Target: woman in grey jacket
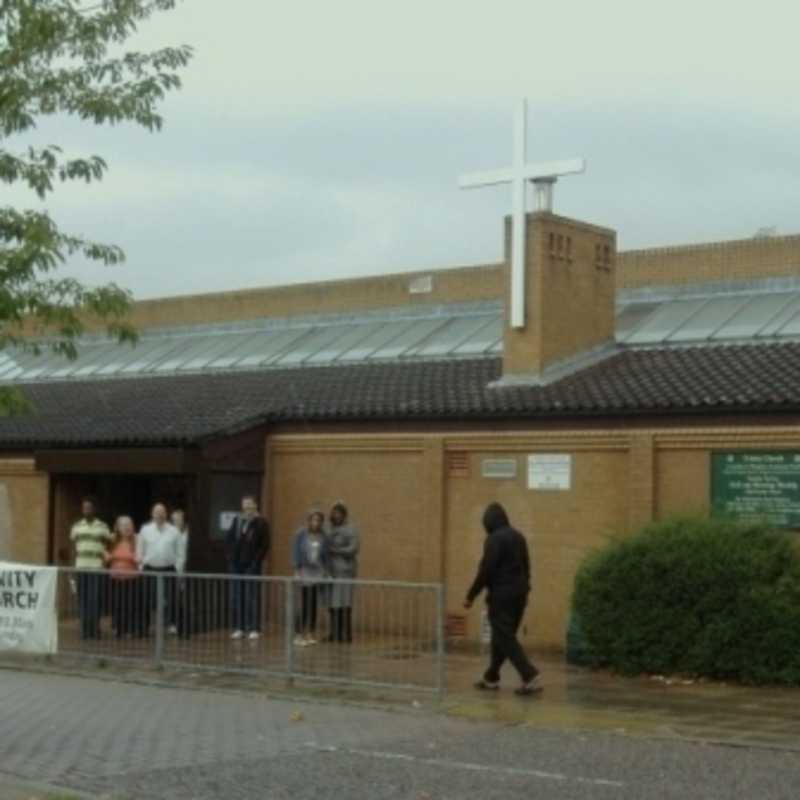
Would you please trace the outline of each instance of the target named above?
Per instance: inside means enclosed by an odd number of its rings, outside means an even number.
[[[335,579],[330,589],[329,605],[330,625],[329,641],[352,642],[352,610],[354,589],[353,584],[348,582],[354,580],[357,575],[357,563],[360,541],[358,532],[348,519],[348,511],[345,505],[340,501],[333,506],[330,513],[330,524],[327,535],[327,553],[331,577]]]
[[[318,509],[314,508],[308,513],[306,525],[296,532],[292,544],[292,560],[296,579],[301,583],[301,611],[295,644],[300,647],[317,643],[315,636],[318,606],[325,599],[321,596],[325,581],[330,575],[330,570],[327,537],[324,531],[324,513]]]

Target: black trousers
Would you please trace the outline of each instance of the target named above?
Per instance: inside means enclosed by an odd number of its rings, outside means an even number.
[[[484,675],[484,679],[488,682],[494,683],[500,680],[500,670],[506,660],[510,660],[524,683],[532,680],[540,671],[530,662],[517,639],[517,632],[521,623],[527,603],[527,594],[508,594],[496,593],[489,599],[488,614],[491,630],[491,657],[490,664]]]
[[[80,621],[80,633],[81,639],[100,639],[101,593],[101,582],[102,574],[95,574],[88,572],[78,572],[77,577],[78,609]]]
[[[352,643],[352,608],[349,607],[329,608],[330,624],[330,641]]]
[[[319,588],[317,584],[306,584],[301,586],[301,608],[299,632],[304,633],[313,633],[316,631]]]
[[[142,628],[141,589],[141,578],[137,576],[130,578],[111,578],[111,605],[113,626],[118,637],[128,634],[139,634]]]
[[[191,579],[179,578],[176,582],[176,593],[175,609],[178,637],[187,639],[191,637],[192,631],[192,617],[194,585]]]

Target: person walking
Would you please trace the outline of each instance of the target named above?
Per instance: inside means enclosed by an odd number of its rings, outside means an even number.
[[[106,557],[107,566],[110,571],[112,624],[117,638],[130,634],[137,633],[141,631],[139,592],[139,573],[136,555],[136,534],[132,519],[127,516],[119,516],[116,521],[114,527],[115,536]]]
[[[106,550],[112,537],[107,525],[96,517],[95,504],[90,498],[84,498],[81,504],[81,519],[72,526],[69,536],[75,547],[75,568],[80,570],[77,574],[78,611],[80,622],[80,639],[100,639],[101,590],[101,574],[97,571],[104,569]]]
[[[292,561],[295,577],[301,586],[301,610],[297,632],[294,642],[298,647],[317,644],[315,636],[318,610],[321,598],[321,590],[324,580],[330,576],[327,546],[327,538],[324,531],[324,513],[317,508],[312,508],[308,514],[306,524],[295,533],[292,545]]]
[[[330,631],[328,641],[352,643],[352,612],[354,589],[352,582],[357,577],[357,563],[360,546],[360,539],[358,531],[349,521],[348,510],[343,502],[339,501],[333,505],[329,517],[329,527],[327,533],[327,547],[330,575],[334,580],[330,587],[329,605]]]
[[[143,526],[137,538],[137,560],[141,569],[145,572],[143,592],[143,632],[145,636],[149,631],[151,613],[157,602],[157,577],[149,573],[163,574],[165,608],[156,610],[164,613],[164,621],[167,625],[174,602],[177,566],[180,559],[180,538],[177,530],[167,519],[167,509],[163,503],[159,502],[152,507],[151,521]]]
[[[225,548],[229,571],[234,576],[261,576],[263,568],[263,563],[268,554],[270,546],[270,528],[268,522],[259,512],[256,500],[252,495],[247,495],[242,498],[241,505],[242,511],[234,519],[226,535]],[[260,634],[261,585],[257,580],[233,577],[231,581],[231,606],[234,628],[230,638],[239,639],[246,635],[251,640],[259,639]]]
[[[486,588],[489,621],[491,629],[491,661],[482,679],[475,684],[476,688],[484,690],[495,690],[499,688],[500,670],[506,659],[510,660],[521,677],[521,686],[514,691],[519,695],[531,695],[541,690],[538,680],[539,669],[530,662],[517,639],[517,633],[527,605],[530,588],[530,562],[527,543],[523,535],[512,527],[503,506],[495,502],[486,507],[482,520],[486,535],[483,554],[477,573],[464,602],[464,608],[469,609],[478,595]]]

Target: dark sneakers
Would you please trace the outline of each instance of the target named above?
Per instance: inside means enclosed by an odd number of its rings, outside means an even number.
[[[481,679],[474,684],[474,688],[483,691],[495,691],[499,690],[499,682],[490,682],[483,679]]]

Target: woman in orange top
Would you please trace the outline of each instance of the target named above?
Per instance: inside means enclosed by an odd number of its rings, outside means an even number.
[[[139,633],[141,628],[140,580],[136,555],[136,535],[133,522],[130,517],[122,516],[116,520],[114,527],[115,536],[106,556],[107,567],[111,572],[111,599],[112,621],[117,638],[126,634]]]

